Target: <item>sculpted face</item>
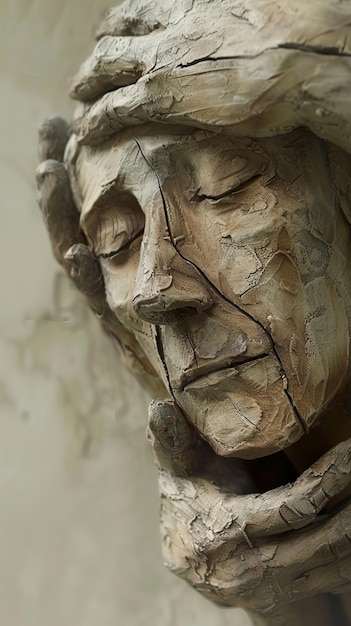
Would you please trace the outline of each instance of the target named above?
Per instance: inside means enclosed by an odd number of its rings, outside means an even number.
[[[199,0],[188,2],[127,0],[110,11],[98,33],[97,47],[73,80],[71,94],[82,102],[76,112],[73,130],[61,164],[61,133],[53,132],[52,123],[42,129],[41,149],[43,161],[38,170],[39,201],[55,255],[94,310],[105,330],[118,342],[131,369],[158,398],[150,404],[147,431],[159,477],[161,538],[164,560],[168,567],[213,601],[254,611],[259,622],[275,625],[304,623],[312,613],[318,625],[335,624],[342,605],[351,617],[347,599],[332,602],[330,594],[350,594],[351,584],[351,404],[349,399],[351,306],[351,182],[349,93],[350,59],[350,11],[345,2],[325,0],[319,2]],[[305,605],[314,595],[311,613]]]
[[[219,455],[252,458],[269,455],[297,441],[306,433],[349,379],[349,340],[351,309],[351,284],[348,276],[351,263],[350,229],[338,203],[338,192],[331,176],[327,150],[322,141],[303,129],[277,138],[254,140],[223,137],[201,131],[170,129],[163,136],[150,125],[137,132],[125,131],[103,148],[81,148],[75,168],[82,199],[81,225],[102,268],[108,303],[119,320],[134,336],[181,409]]]

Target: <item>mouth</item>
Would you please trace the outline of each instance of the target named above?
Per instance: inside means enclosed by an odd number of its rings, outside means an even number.
[[[175,381],[173,388],[182,392],[192,389],[202,389],[211,387],[235,375],[236,370],[239,366],[258,361],[268,357],[268,353],[261,353],[260,355],[243,358],[235,357],[231,359],[220,359],[213,361],[210,365],[206,364],[200,366],[184,372],[178,381]]]

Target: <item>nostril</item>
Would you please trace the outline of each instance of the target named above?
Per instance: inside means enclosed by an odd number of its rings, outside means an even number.
[[[175,324],[197,313],[206,310],[212,305],[212,301],[210,297],[196,297],[196,293],[188,298],[186,294],[174,293],[160,292],[150,297],[144,297],[139,294],[133,300],[133,306],[138,316],[149,323],[161,325],[164,324]]]
[[[134,310],[140,318],[150,323],[159,325],[166,324],[174,324],[198,312],[206,311],[213,303],[208,289],[196,267],[180,256],[171,243],[158,239],[146,239],[142,245],[138,272],[136,277],[133,301]]]
[[[194,310],[189,308],[187,309],[179,309],[172,311],[155,311],[149,308],[141,306],[143,307],[134,307],[139,317],[145,321],[155,325],[173,325],[180,322],[190,316],[194,314]]]

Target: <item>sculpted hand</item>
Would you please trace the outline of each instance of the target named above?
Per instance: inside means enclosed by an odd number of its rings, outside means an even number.
[[[351,92],[351,50],[349,37],[351,18],[350,3],[337,0],[303,0],[276,2],[264,0],[145,0],[128,0],[110,11],[98,32],[99,41],[92,55],[82,66],[72,83],[72,96],[87,103],[84,114],[74,125],[80,142],[99,143],[123,127],[149,121],[196,126],[219,132],[245,136],[268,136],[287,132],[299,126],[307,126],[319,136],[351,151],[351,125],[349,111]]]
[[[63,162],[64,152],[70,133],[68,125],[62,118],[52,117],[45,120],[39,130],[39,154],[40,164],[37,169],[38,202],[49,236],[53,253],[55,258],[73,280],[80,291],[95,300],[103,294],[103,281],[101,272],[98,262],[94,259],[86,245],[85,237],[79,226],[79,213],[74,202],[68,173]]]
[[[162,393],[164,389],[144,353],[132,334],[119,322],[106,301],[104,282],[99,262],[91,252],[79,222],[80,215],[73,196],[69,174],[63,161],[70,130],[66,122],[61,117],[52,117],[45,120],[39,130],[39,155],[40,163],[37,169],[38,202],[49,236],[54,257],[73,281],[78,290],[86,296],[90,307],[94,311],[106,332],[117,342],[126,363],[144,386],[152,393]]]
[[[220,604],[245,608],[269,618],[269,624],[296,624],[287,620],[289,609],[287,605],[325,591],[349,591],[351,587],[351,541],[342,530],[349,527],[351,518],[350,507],[338,512],[329,520],[318,517],[320,511],[331,498],[350,481],[351,458],[350,441],[338,445],[332,453],[328,452],[293,483],[262,494],[256,494],[247,472],[250,462],[217,457],[191,429],[177,407],[171,402],[155,402],[150,405],[148,436],[152,444],[155,460],[158,467],[161,504],[161,530],[164,559],[168,567],[212,600]]]

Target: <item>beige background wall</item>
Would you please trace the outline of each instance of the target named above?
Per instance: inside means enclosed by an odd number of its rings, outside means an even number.
[[[100,0],[0,0],[0,168],[2,209],[0,213],[1,286],[0,355],[0,626],[213,626],[243,626],[248,623],[242,612],[215,608],[162,568],[158,534],[158,504],[156,478],[145,436],[147,398],[120,365],[117,357],[81,301],[53,262],[35,199],[36,128],[45,115],[56,111],[69,117],[71,109],[67,96],[67,79],[90,49],[93,29],[106,5]]]

